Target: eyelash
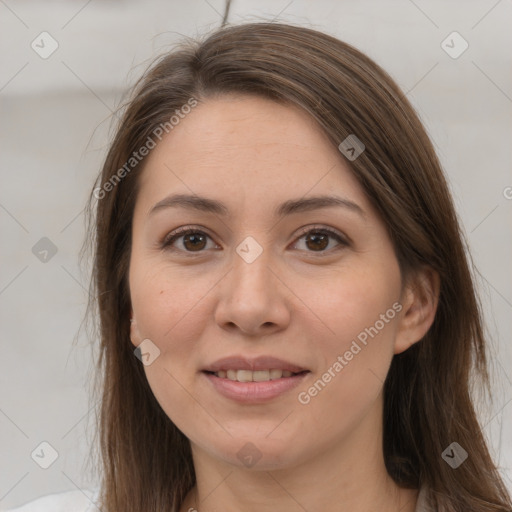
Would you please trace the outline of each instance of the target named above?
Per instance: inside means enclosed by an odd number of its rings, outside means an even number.
[[[184,252],[188,256],[193,257],[205,252],[204,250],[198,251],[184,251],[172,247],[172,243],[178,239],[189,234],[199,234],[204,235],[211,239],[211,237],[205,232],[199,229],[190,227],[183,227],[166,235],[160,244],[161,248],[162,249],[175,252]],[[317,233],[326,234],[335,239],[340,245],[339,249],[348,246],[349,244],[342,234],[332,229],[320,226],[309,227],[302,229],[298,236],[297,241],[310,233]],[[327,255],[337,248],[326,251],[305,251],[315,254],[319,257]]]

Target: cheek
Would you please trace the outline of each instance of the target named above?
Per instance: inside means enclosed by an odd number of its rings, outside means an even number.
[[[203,277],[192,280],[185,274],[154,264],[147,271],[139,272],[134,268],[131,284],[132,305],[141,337],[150,339],[158,348],[160,353],[151,365],[144,366],[145,374],[154,396],[173,423],[181,430],[190,435],[191,418],[201,418],[202,423],[208,423],[209,417],[199,402],[191,398],[191,392],[194,388],[196,377],[198,346],[207,316],[206,301],[201,300],[212,284],[208,285],[208,279]],[[222,435],[222,430],[216,434]]]
[[[317,351],[320,355],[321,365],[310,387],[301,389],[305,394],[299,402],[309,409],[313,417],[317,414],[325,416],[325,410],[333,411],[325,421],[328,429],[340,430],[340,423],[357,421],[366,409],[371,406],[381,391],[393,356],[393,349],[396,332],[399,305],[400,285],[398,269],[376,267],[373,272],[358,272],[354,269],[336,280],[331,280],[330,285],[324,288],[325,293],[316,297],[316,310],[322,321],[330,329],[324,328],[326,335],[317,338]]]
[[[372,267],[360,268],[350,267],[320,283],[316,290],[322,290],[314,295],[309,293],[308,303],[312,304],[311,310],[324,326],[323,332],[326,334],[321,339],[329,354],[343,352],[349,348],[352,341],[361,334],[360,338],[364,340],[364,333],[368,333],[368,329],[380,340],[378,345],[382,346],[384,340],[389,340],[393,335],[396,313],[392,306],[398,299],[400,295],[400,281],[398,268],[383,268],[379,265]],[[375,331],[371,329],[376,323],[379,333],[375,335]],[[305,289],[297,293],[307,297]],[[385,318],[384,324],[381,318],[382,314]]]
[[[130,285],[132,305],[141,336],[148,338],[158,345],[161,351],[179,351],[183,347],[190,351],[190,344],[198,339],[197,333],[201,330],[201,321],[205,319],[201,300],[205,294],[205,290],[209,289],[209,278],[196,275],[188,276],[186,270],[178,271],[163,264],[156,263],[151,265],[149,261],[145,268],[135,266],[131,274]]]

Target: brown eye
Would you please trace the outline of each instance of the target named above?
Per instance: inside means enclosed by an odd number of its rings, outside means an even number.
[[[188,234],[183,236],[183,243],[184,247],[188,250],[193,250],[191,251],[199,250],[205,247],[206,243],[205,241],[206,237],[203,234],[194,233]]]
[[[209,236],[205,233],[196,229],[187,229],[182,229],[168,235],[164,240],[161,247],[174,250],[182,250],[186,252],[201,252],[206,247]],[[178,239],[182,239],[181,243],[176,248],[175,243]]]
[[[338,232],[325,228],[310,228],[309,230],[305,230],[298,240],[305,240],[304,244],[306,248],[306,252],[326,253],[331,252],[328,248],[332,238],[336,241],[338,247],[334,247],[333,250],[345,247],[349,245],[347,241]]]
[[[308,247],[313,250],[322,250],[329,245],[329,235],[322,233],[316,232],[312,232],[306,235],[306,243]]]
[[[204,232],[193,228],[181,228],[176,231],[167,235],[161,244],[161,248],[171,251],[184,253],[190,255],[194,253],[198,254],[204,252],[208,244],[208,240],[212,240],[210,236]],[[303,230],[302,234],[298,240],[304,239],[305,247],[304,251],[311,253],[316,253],[320,256],[331,253],[334,250],[348,246],[349,244],[341,234],[331,229],[317,227]],[[337,246],[329,248],[332,240],[336,242]]]

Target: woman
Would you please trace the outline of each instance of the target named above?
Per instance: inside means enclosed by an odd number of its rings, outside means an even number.
[[[414,110],[396,84],[378,65],[349,45],[318,31],[275,23],[255,23],[220,29],[201,42],[189,42],[155,62],[138,84],[120,122],[90,203],[97,202],[93,226],[95,250],[94,287],[101,320],[101,391],[100,440],[104,479],[95,499],[102,511],[321,511],[512,511],[511,499],[490,456],[469,390],[475,378],[489,386],[481,315],[454,206],[435,151]]]

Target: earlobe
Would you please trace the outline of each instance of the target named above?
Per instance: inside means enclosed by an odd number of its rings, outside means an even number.
[[[438,303],[440,290],[440,278],[438,273],[429,267],[425,267],[416,272],[414,276],[407,285],[403,295],[404,297],[402,302],[403,308],[399,323],[395,342],[394,353],[398,354],[406,350],[415,343],[421,340],[429,330],[434,321]]]

